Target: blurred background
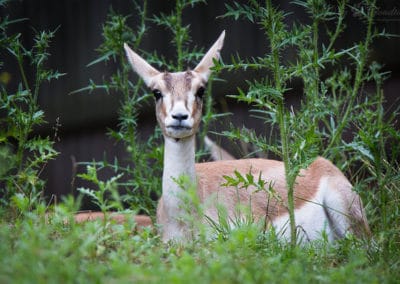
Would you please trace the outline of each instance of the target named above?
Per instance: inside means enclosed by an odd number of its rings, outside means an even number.
[[[46,167],[43,177],[47,182],[47,194],[63,195],[73,193],[79,182],[74,178],[78,170],[76,162],[118,158],[124,160],[125,149],[106,134],[109,129],[116,129],[121,98],[116,94],[109,94],[100,91],[71,94],[69,93],[87,86],[90,79],[100,83],[115,67],[114,63],[86,66],[98,57],[96,50],[102,42],[102,27],[111,9],[115,12],[124,15],[132,14],[128,21],[133,29],[137,23],[134,7],[131,1],[121,0],[71,0],[65,1],[43,0],[27,0],[13,2],[1,8],[0,16],[9,15],[11,19],[26,18],[25,21],[12,25],[9,34],[20,32],[25,45],[32,46],[34,30],[57,30],[56,36],[51,45],[49,67],[67,75],[42,87],[39,99],[48,123],[36,131],[42,135],[53,137],[57,131],[56,146],[59,156]],[[258,27],[247,22],[217,17],[226,12],[225,4],[233,1],[210,1],[206,4],[198,4],[192,9],[185,10],[183,22],[191,25],[192,46],[208,48],[216,39],[222,30],[226,30],[226,38],[222,56],[225,63],[229,63],[232,55],[239,54],[242,58],[255,57],[264,54],[268,49],[268,43]],[[257,129],[262,132],[264,125],[249,115],[247,106],[228,99],[227,95],[235,93],[238,87],[246,89],[245,81],[265,74],[254,72],[223,72],[219,77],[225,81],[214,83],[213,92],[216,110],[233,112],[229,119],[234,125]],[[391,76],[384,84],[387,107],[398,103],[398,90],[400,86],[400,38],[378,39],[374,44],[371,58],[384,65],[384,70],[391,71]],[[141,48],[149,52],[154,51],[173,61],[176,52],[170,43],[171,34],[162,28],[150,23]],[[400,3],[396,1],[378,1],[377,27],[393,34],[400,34]],[[365,32],[365,26],[357,19],[357,15],[351,13],[346,17],[347,30],[339,39],[339,46],[346,46],[362,38]],[[139,128],[144,138],[153,131],[156,124],[152,103],[151,99],[139,115]],[[301,8],[286,1],[271,1],[277,6],[289,13],[288,20],[308,21],[307,16]],[[174,7],[174,1],[148,0],[148,16],[171,12]],[[10,85],[20,83],[16,62],[5,58],[5,69],[10,75]],[[288,104],[297,105],[301,96],[294,81],[293,89],[288,96]],[[224,128],[224,123],[212,126],[217,131]],[[238,155],[237,149],[228,149]]]

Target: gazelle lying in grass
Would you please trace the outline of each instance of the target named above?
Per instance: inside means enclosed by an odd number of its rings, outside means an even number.
[[[283,162],[264,159],[249,159],[222,161],[195,164],[195,136],[201,120],[204,91],[213,66],[213,61],[219,59],[225,33],[224,31],[194,70],[172,73],[158,71],[125,44],[125,49],[130,63],[135,71],[152,91],[155,97],[157,119],[163,133],[165,142],[162,184],[162,196],[157,207],[157,222],[162,228],[162,239],[166,242],[170,240],[183,241],[190,239],[193,233],[182,217],[186,212],[180,195],[184,189],[176,181],[183,175],[189,177],[191,182],[197,185],[197,195],[202,203],[211,204],[204,209],[204,214],[214,222],[218,223],[217,203],[225,207],[229,218],[233,219],[237,218],[237,204],[251,204],[251,213],[255,220],[270,222],[283,239],[290,236],[288,223],[287,194]],[[301,171],[296,181],[295,190],[295,219],[301,239],[312,240],[320,238],[322,231],[327,234],[329,241],[344,237],[347,232],[360,235],[369,229],[360,197],[352,190],[352,186],[343,174],[330,162],[323,158],[317,158],[308,168]],[[235,170],[245,175],[251,172],[257,180],[259,175],[267,184],[271,184],[275,192],[280,197],[269,200],[268,193],[250,188],[246,190],[221,186],[225,181],[224,176],[232,176]],[[205,202],[214,198],[213,203]]]

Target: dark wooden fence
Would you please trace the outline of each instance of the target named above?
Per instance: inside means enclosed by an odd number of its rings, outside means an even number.
[[[22,23],[14,25],[11,32],[21,32],[25,43],[29,45],[32,41],[32,29],[41,30],[51,30],[58,29],[50,51],[51,55],[49,66],[67,75],[43,87],[40,97],[40,103],[46,114],[47,125],[39,131],[46,135],[52,135],[57,119],[61,125],[58,130],[58,140],[56,147],[61,154],[47,166],[44,176],[47,181],[47,194],[70,194],[78,184],[73,184],[76,169],[73,164],[77,161],[102,160],[105,152],[110,159],[116,156],[123,160],[125,150],[106,135],[107,128],[116,128],[120,97],[100,92],[69,95],[70,92],[86,86],[90,79],[101,83],[102,77],[110,73],[112,66],[97,65],[90,67],[85,66],[97,57],[96,49],[102,41],[102,26],[111,7],[114,11],[126,14],[134,11],[131,1],[70,0],[66,1],[42,0],[14,1],[1,10],[0,16],[8,15],[12,18],[28,18]],[[222,55],[228,63],[231,54],[239,53],[242,57],[258,56],[267,51],[267,41],[257,26],[241,21],[236,22],[228,19],[216,18],[224,13],[225,9],[224,1],[211,1],[207,4],[199,4],[193,9],[189,9],[184,16],[184,22],[191,25],[192,31],[193,45],[208,47],[225,28],[227,35]],[[378,40],[374,45],[372,57],[385,65],[387,70],[392,70],[392,78],[386,82],[385,88],[388,104],[397,103],[400,74],[400,39]],[[396,1],[379,1],[381,16],[376,24],[388,32],[400,34],[400,4]],[[169,58],[173,58],[175,52],[170,45],[170,35],[166,31],[151,25],[142,47],[147,50],[155,50]],[[221,75],[228,83],[216,83],[213,95],[217,98],[235,92],[237,86],[245,86],[244,80],[264,74],[249,74],[232,73]],[[262,125],[249,118],[245,106],[228,101],[229,110],[234,113],[232,118],[235,124],[262,129]],[[348,30],[340,39],[341,45],[361,39],[364,28],[351,14],[348,18]],[[153,109],[143,109],[140,119],[140,131],[147,134],[155,125]],[[149,14],[168,13],[173,7],[173,1],[151,0],[149,4]],[[272,1],[292,14],[291,19],[307,19],[305,13],[287,1]],[[9,72],[17,79],[17,70],[11,61],[5,60]],[[296,103],[296,96],[291,96],[292,103]],[[135,23],[135,15],[130,19]]]

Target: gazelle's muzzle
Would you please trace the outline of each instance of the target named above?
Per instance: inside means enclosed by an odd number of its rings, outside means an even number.
[[[165,134],[173,138],[183,138],[194,134],[194,122],[189,110],[187,109],[184,101],[176,101],[171,110],[169,115],[165,118]]]

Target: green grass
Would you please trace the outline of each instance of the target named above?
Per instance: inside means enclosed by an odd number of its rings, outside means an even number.
[[[386,283],[395,282],[400,275],[399,270],[389,266],[383,261],[373,261],[373,253],[368,246],[353,239],[347,239],[332,245],[321,243],[294,249],[288,244],[279,243],[273,238],[260,233],[257,227],[250,225],[233,230],[227,240],[219,239],[208,242],[197,242],[184,245],[172,244],[168,245],[162,244],[157,236],[147,230],[135,235],[130,234],[131,225],[119,225],[108,222],[89,222],[82,224],[65,224],[65,215],[57,213],[46,223],[43,215],[31,213],[12,224],[2,221],[0,228],[0,283],[126,283],[130,282],[153,283],[292,283]]]

